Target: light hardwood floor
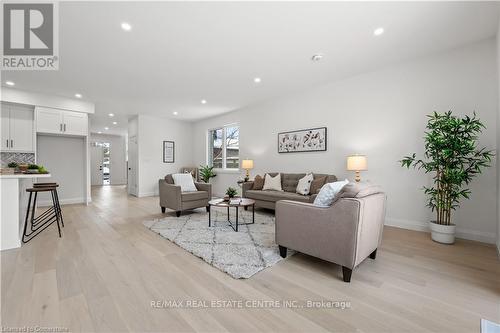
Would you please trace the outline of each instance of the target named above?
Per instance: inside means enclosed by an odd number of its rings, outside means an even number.
[[[124,187],[107,186],[92,189],[93,201],[92,205],[68,205],[63,207],[65,222],[63,238],[59,239],[53,226],[22,248],[1,252],[1,326],[6,327],[33,326],[66,327],[73,331],[257,332],[262,331],[297,332],[301,331],[376,332],[479,332],[480,317],[500,322],[500,264],[494,247],[475,242],[459,240],[452,246],[440,245],[429,240],[429,236],[424,233],[386,227],[382,244],[375,261],[368,259],[355,270],[351,284],[342,282],[340,267],[302,254],[297,254],[245,280],[235,280],[142,226],[141,221],[162,216],[156,198],[136,198],[127,196]],[[153,308],[150,303],[157,300],[274,300],[285,301],[330,300],[351,302],[349,309],[309,308],[219,308],[197,309]]]

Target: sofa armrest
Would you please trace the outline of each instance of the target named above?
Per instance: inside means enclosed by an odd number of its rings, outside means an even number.
[[[181,187],[173,184],[169,184],[163,179],[159,179],[159,192],[160,206],[169,208],[177,211],[182,209]]]
[[[355,266],[357,232],[359,223],[360,205],[359,199],[341,199],[329,208],[316,207],[312,204],[285,200],[276,202],[276,240],[277,244],[332,262],[351,268]]]
[[[254,183],[253,181],[249,181],[247,182],[243,182],[242,185],[242,197],[245,197],[245,192],[248,190],[252,189]]]
[[[195,185],[198,191],[204,191],[208,192],[208,195],[210,201],[212,198],[212,185],[208,183],[205,183],[195,182]]]

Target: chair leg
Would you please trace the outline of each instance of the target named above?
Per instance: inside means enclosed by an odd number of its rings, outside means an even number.
[[[244,210],[247,211],[248,210],[248,206],[244,206]]]
[[[206,206],[206,212],[209,212],[210,210],[210,206]]]
[[[24,229],[23,233],[22,242],[24,243],[26,242],[25,239],[27,236],[27,232],[26,234],[27,228],[27,226],[29,218],[30,208],[32,196],[32,192],[30,192],[29,197],[27,209],[26,213]]]
[[[180,217],[181,213],[181,211],[176,211],[176,216],[179,217]]]
[[[61,230],[59,216],[57,205],[57,204],[54,191],[51,191],[53,205],[55,212],[55,216],[58,230],[59,238],[61,238]]]
[[[164,213],[165,213],[166,209],[166,207],[161,207],[161,212]]]
[[[343,281],[349,283],[351,280],[352,273],[352,269],[350,269],[344,266],[342,266],[343,276]]]
[[[286,258],[287,254],[287,248],[283,246],[279,245],[279,249],[280,255],[282,258]]]
[[[375,260],[376,258],[377,253],[377,249],[376,249],[368,256],[372,259]]]
[[[57,205],[57,206],[59,213],[59,219],[60,217],[62,227],[64,227],[64,223],[62,213],[62,208],[61,208],[58,196],[57,190],[55,190],[55,197]]]

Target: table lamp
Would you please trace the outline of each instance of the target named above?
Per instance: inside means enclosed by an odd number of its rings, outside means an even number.
[[[365,155],[352,155],[347,157],[347,170],[350,171],[355,171],[355,180],[356,182],[360,182],[361,178],[360,177],[360,171],[364,171],[367,170],[367,159]]]
[[[254,168],[254,164],[253,160],[247,159],[244,160],[242,160],[242,165],[241,167],[246,170],[245,182],[249,180],[249,170]]]

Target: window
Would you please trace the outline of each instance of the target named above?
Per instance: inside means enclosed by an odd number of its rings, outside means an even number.
[[[219,169],[239,169],[239,126],[233,125],[229,125],[224,127],[215,129],[209,131],[208,164]]]

